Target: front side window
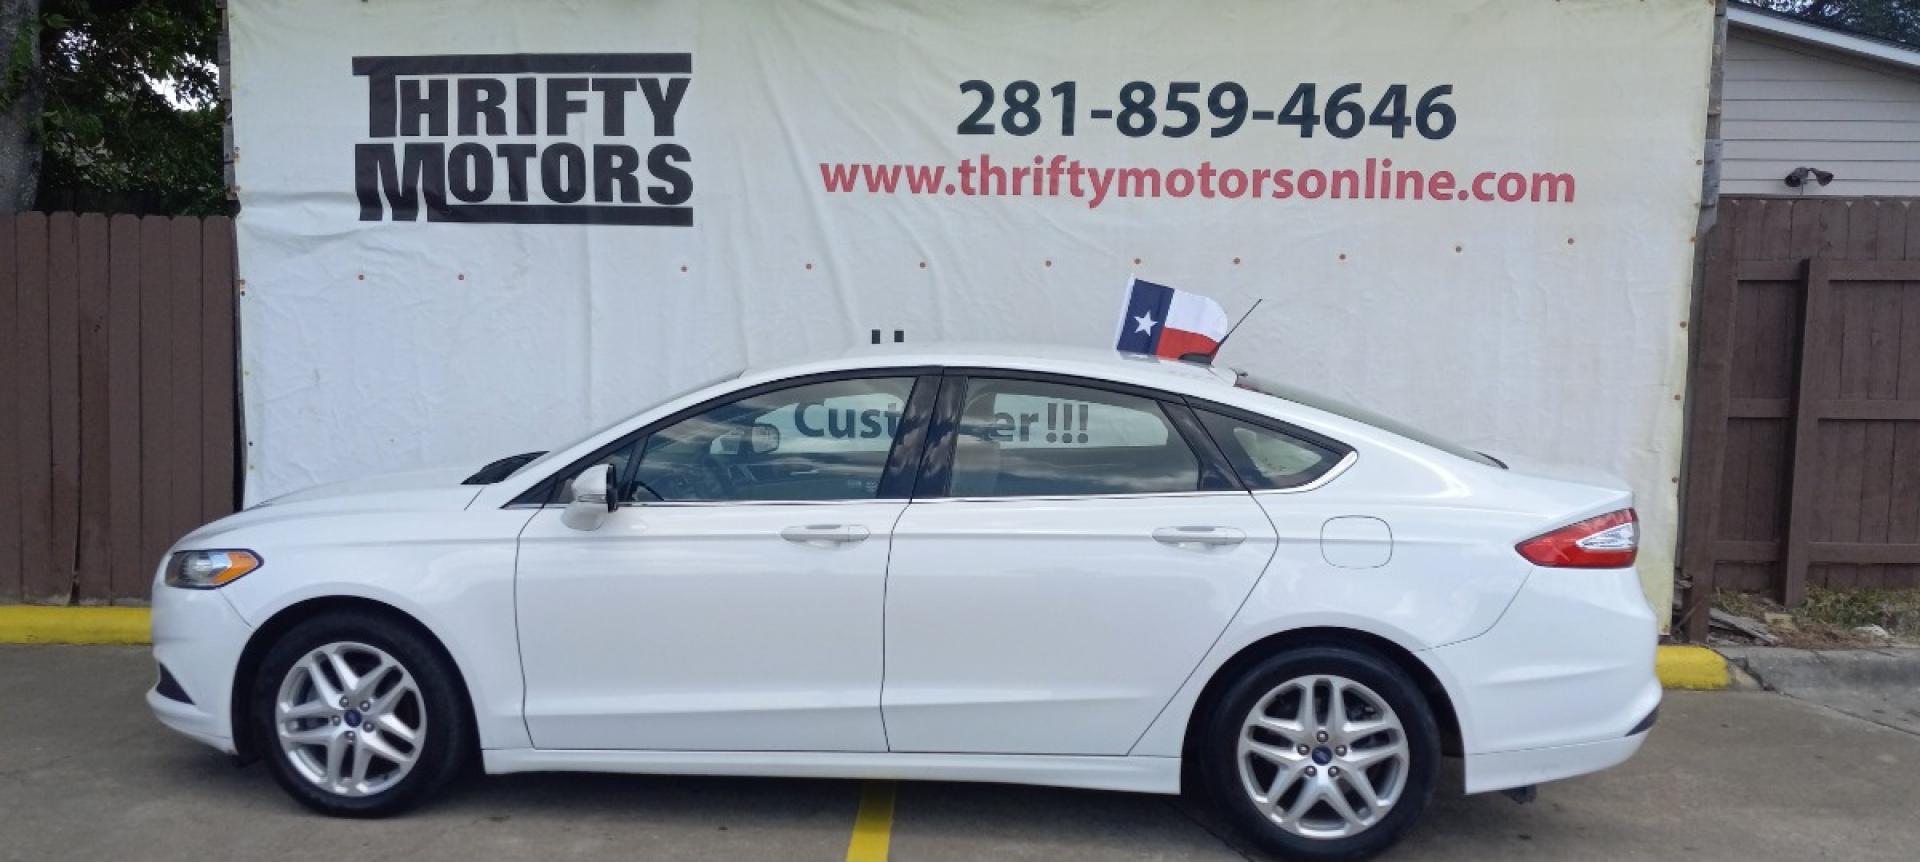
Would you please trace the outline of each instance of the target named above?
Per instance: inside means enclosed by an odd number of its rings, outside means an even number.
[[[621,499],[634,502],[749,501],[753,502],[870,499],[875,497],[914,382],[912,376],[840,380],[806,384],[746,397],[680,421],[651,433],[641,442],[637,462],[626,474]]]
[[[738,377],[743,373],[743,369],[735,369],[723,374],[703,381],[680,390],[658,402],[664,404],[720,384]],[[571,448],[573,444],[568,444],[547,451],[528,461],[513,472],[514,475],[536,471]],[[620,418],[584,436],[581,440],[592,439],[634,418],[629,415]],[[559,487],[564,503],[566,490],[564,481]]]
[[[1346,451],[1309,439],[1305,435],[1287,434],[1262,424],[1248,422],[1204,409],[1197,409],[1196,413],[1207,432],[1219,446],[1244,483],[1252,490],[1288,489],[1308,484],[1332,469],[1345,456]]]
[[[1200,462],[1157,401],[1137,396],[1051,382],[968,377],[954,446],[949,495],[958,497],[1071,496],[1191,492],[1200,489]]]

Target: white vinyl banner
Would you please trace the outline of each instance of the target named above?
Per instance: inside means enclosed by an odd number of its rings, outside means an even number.
[[[1219,360],[1394,415],[1487,451],[1600,468],[1632,481],[1643,525],[1642,574],[1656,608],[1670,599],[1688,304],[1711,43],[1712,3],[1701,0],[1347,0],[948,2],[569,0],[565,2],[231,0],[248,501],[374,471],[549,448],[726,369],[834,353],[899,330],[910,344],[952,339],[1111,346],[1120,295],[1131,275],[1217,298],[1231,315],[1266,300]]]

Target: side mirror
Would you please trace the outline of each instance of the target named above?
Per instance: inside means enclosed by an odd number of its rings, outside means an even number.
[[[613,491],[613,469],[611,465],[601,464],[589,468],[571,481],[572,499],[562,513],[562,522],[569,528],[584,531],[591,531],[599,528],[618,505],[617,497]]]
[[[778,427],[770,424],[762,423],[756,423],[751,428],[749,440],[751,452],[757,455],[771,454],[779,449],[781,442],[781,433]]]

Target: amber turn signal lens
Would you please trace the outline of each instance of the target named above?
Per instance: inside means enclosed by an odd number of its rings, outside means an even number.
[[[225,585],[259,568],[262,562],[258,555],[248,550],[202,550],[176,552],[169,561],[164,583],[170,586],[194,589],[211,589]]]

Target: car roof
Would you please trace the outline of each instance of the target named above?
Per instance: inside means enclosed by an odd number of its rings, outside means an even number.
[[[1231,386],[1235,378],[1231,371],[1198,364],[1112,350],[1047,344],[945,342],[922,344],[887,344],[854,347],[828,359],[750,368],[742,377],[758,381],[850,369],[919,366],[976,367],[1056,373],[1192,393]]]

